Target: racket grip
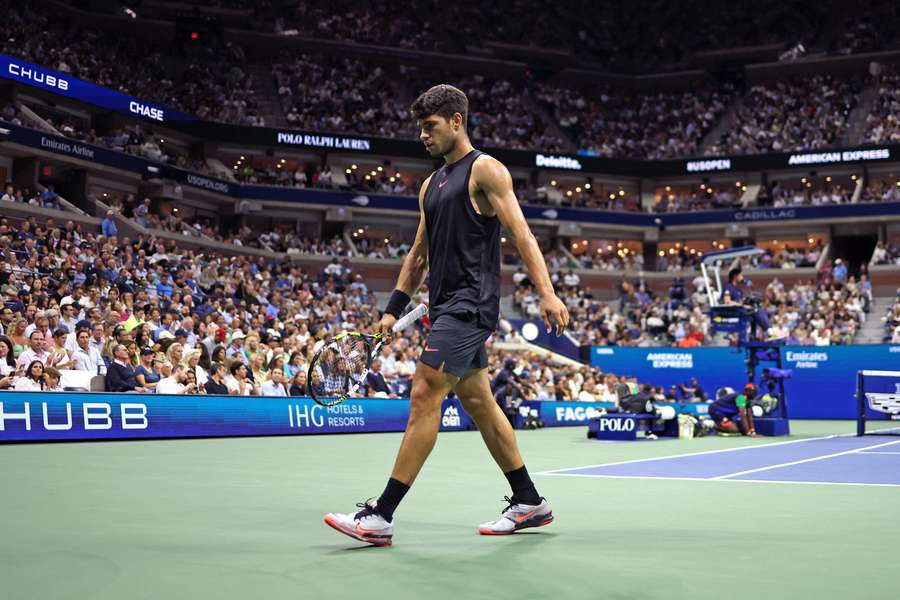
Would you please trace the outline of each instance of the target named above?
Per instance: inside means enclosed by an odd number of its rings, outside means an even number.
[[[394,332],[398,332],[406,329],[409,325],[423,317],[428,312],[428,307],[423,303],[421,303],[400,319],[393,325],[392,330]]]

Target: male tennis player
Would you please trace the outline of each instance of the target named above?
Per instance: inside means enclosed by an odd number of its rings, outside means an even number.
[[[498,519],[482,524],[477,531],[485,535],[507,535],[525,528],[547,525],[554,519],[548,502],[538,494],[519,453],[513,428],[493,399],[487,371],[488,359],[484,344],[498,324],[500,289],[500,241],[502,225],[510,233],[540,295],[541,314],[549,333],[554,323],[559,336],[570,321],[567,308],[554,292],[542,253],[521,212],[508,170],[499,161],[473,148],[466,131],[468,100],[463,91],[449,85],[438,85],[423,93],[410,107],[429,155],[444,158],[445,164],[425,180],[419,193],[420,221],[415,240],[402,266],[398,281],[378,328],[386,337],[428,272],[432,328],[419,360],[412,385],[408,424],[387,486],[377,501],[358,505],[362,510],[350,514],[328,513],[324,522],[352,538],[380,546],[391,545],[394,512],[415,479],[437,440],[442,401],[452,389],[477,425],[487,447],[511,485],[512,495]]]

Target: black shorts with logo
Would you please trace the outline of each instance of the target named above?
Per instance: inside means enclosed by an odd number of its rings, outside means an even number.
[[[420,361],[434,368],[454,375],[461,378],[471,370],[487,368],[488,360],[485,343],[492,333],[491,330],[479,324],[477,315],[465,313],[463,314],[442,314],[433,323],[424,348],[420,356]]]

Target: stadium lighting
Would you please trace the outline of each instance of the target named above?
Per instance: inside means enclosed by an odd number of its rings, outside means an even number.
[[[555,180],[551,180],[550,183],[550,185],[555,187],[557,185],[557,181]]]
[[[574,193],[570,190],[569,189],[566,193],[566,196],[571,197],[573,194]]]
[[[352,173],[351,168],[350,170],[349,168],[345,170],[346,175],[347,174],[351,174]]]
[[[827,176],[825,180],[827,181],[825,182],[830,182],[832,181],[832,177],[831,176]]]
[[[392,176],[392,177],[389,178],[389,182],[393,183],[394,182],[396,181],[396,178]]]
[[[614,200],[616,197],[617,196],[613,193],[610,193],[609,196],[610,200]]]
[[[584,189],[588,190],[592,189],[590,188],[592,187],[590,183],[587,183],[584,185]]]
[[[240,157],[240,160],[244,160],[245,158],[244,154],[243,156],[242,154]]]
[[[671,186],[666,186],[665,188],[666,192],[671,192],[672,189]]]
[[[351,169],[355,170],[359,167],[355,164],[352,164],[351,167]]]
[[[660,257],[664,257],[665,255],[665,251],[660,250],[658,253],[658,254]]]
[[[626,192],[622,189],[620,189],[619,192],[619,196],[625,196],[626,194]]]
[[[577,186],[575,189],[575,190],[577,193],[581,193],[582,189],[580,186]]]
[[[366,174],[368,175],[365,176],[365,180],[369,181],[370,179],[371,181],[371,175]]]
[[[383,171],[383,167],[382,166],[378,166],[377,169],[378,172],[382,172]]]
[[[801,183],[807,183],[807,179],[804,177],[802,178],[801,179]]]
[[[507,239],[506,237],[501,237],[501,243],[506,243]]]

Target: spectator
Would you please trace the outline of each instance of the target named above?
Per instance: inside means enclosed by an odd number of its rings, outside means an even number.
[[[287,396],[288,394],[285,388],[284,374],[282,369],[274,369],[269,372],[269,376],[261,386],[261,396]]]
[[[20,367],[31,364],[35,361],[40,361],[42,370],[45,363],[51,358],[49,352],[46,351],[46,342],[44,338],[44,333],[38,330],[33,330],[29,337],[29,343],[30,347],[19,355],[17,363]]]
[[[13,387],[16,391],[45,391],[44,370],[44,364],[39,360],[32,360],[22,371],[23,375],[16,378]]]
[[[107,211],[106,216],[101,223],[101,230],[103,235],[108,238],[117,238],[118,230],[114,217],[115,212],[111,210]]]
[[[204,386],[207,394],[214,395],[229,395],[229,390],[225,383],[225,378],[227,371],[223,363],[216,362],[213,363],[209,378]]]
[[[130,361],[130,357],[127,349],[125,345],[120,343],[115,343],[113,350],[113,361],[109,364],[106,379],[106,390],[112,392],[146,392],[148,390],[138,384],[135,376],[135,371]]]
[[[140,351],[140,363],[135,369],[135,378],[138,385],[149,390],[156,391],[157,385],[161,378],[157,368],[162,362],[156,358],[155,353],[152,348],[146,347]]]
[[[247,367],[239,360],[234,360],[229,368],[229,375],[225,380],[226,386],[230,395],[238,395],[245,396],[254,395],[254,386],[247,378]]]

